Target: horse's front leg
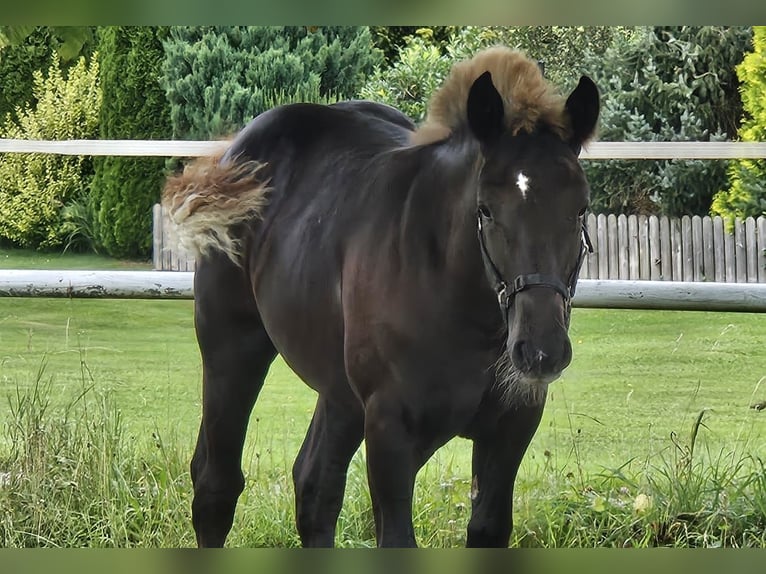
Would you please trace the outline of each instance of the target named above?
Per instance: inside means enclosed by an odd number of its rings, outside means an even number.
[[[525,452],[539,424],[544,405],[512,408],[502,415],[497,426],[486,427],[473,438],[472,514],[468,526],[467,547],[507,547],[512,529],[513,492],[516,475]]]
[[[377,544],[381,547],[417,547],[412,520],[412,505],[414,485],[417,472],[440,444],[439,429],[416,423],[416,419],[421,419],[422,413],[413,413],[411,402],[398,398],[384,397],[377,393],[365,405],[365,434],[368,476],[376,526]]]

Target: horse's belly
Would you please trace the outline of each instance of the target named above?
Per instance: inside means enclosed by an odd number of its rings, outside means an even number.
[[[316,262],[308,263],[305,258],[283,258],[273,264],[263,266],[254,281],[253,287],[259,311],[265,328],[277,350],[287,363],[305,383],[319,392],[329,390],[336,385],[347,385],[343,357],[343,324],[339,293],[340,285],[339,278],[328,268],[323,272],[315,268]]]

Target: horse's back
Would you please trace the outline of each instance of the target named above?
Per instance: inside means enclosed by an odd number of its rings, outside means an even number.
[[[332,107],[353,111],[367,116],[371,118],[376,118],[383,121],[402,128],[410,132],[416,129],[414,122],[406,115],[399,110],[391,106],[366,100],[350,100],[333,104]]]
[[[303,103],[283,105],[264,112],[252,120],[236,137],[225,155],[225,159],[247,158],[267,162],[271,161],[283,163],[287,161],[305,162],[320,150],[327,157],[346,153],[350,150],[366,150],[373,153],[388,148],[407,145],[415,126],[409,118],[398,110],[384,104],[361,100],[351,100],[329,105]]]

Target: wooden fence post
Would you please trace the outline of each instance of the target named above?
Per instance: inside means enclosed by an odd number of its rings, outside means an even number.
[[[757,249],[757,260],[758,282],[766,282],[766,217],[762,216],[756,220],[756,227],[758,232]]]
[[[618,278],[624,280],[630,279],[629,254],[629,243],[628,220],[625,214],[620,214],[617,219],[617,223],[619,259],[619,267]]]
[[[713,221],[711,217],[705,216],[702,220],[703,247],[704,251],[703,256],[703,279],[706,281],[715,281],[715,258],[713,231]]]
[[[702,225],[702,218],[696,215],[691,218],[691,228],[692,240],[691,244],[692,250],[693,281],[701,281],[703,277],[703,248]]]
[[[670,223],[667,216],[662,216],[660,219],[660,245],[661,273],[661,279],[667,281],[672,280],[672,251],[671,246]]]

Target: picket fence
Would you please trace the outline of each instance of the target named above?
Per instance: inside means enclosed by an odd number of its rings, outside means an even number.
[[[683,281],[707,281],[737,283],[757,282],[766,283],[766,217],[737,219],[729,230],[721,217],[686,216],[679,218],[649,216],[599,215],[588,216],[588,227],[595,252],[588,256],[581,273],[581,278]]]
[[[586,221],[594,251],[586,257],[580,275],[581,279],[607,279],[673,281],[708,281],[736,283],[766,283],[766,217],[735,219],[732,229],[728,229],[722,217],[685,216],[678,218],[636,215],[590,214]],[[154,268],[158,270],[195,271],[195,259],[184,251],[173,238],[168,218],[159,204],[154,206]]]
[[[678,219],[648,216],[589,215],[588,225],[595,252],[587,257],[580,276],[585,279],[676,281],[691,282],[766,283],[766,219],[762,217],[735,222],[730,230],[719,217],[683,217]],[[77,155],[194,157],[218,152],[225,148],[227,142],[215,141],[93,140],[41,141],[0,139],[0,153],[45,153]],[[766,142],[594,142],[579,155],[583,160],[618,159],[675,159],[766,158]],[[178,246],[172,237],[168,220],[158,204],[154,209],[154,268],[158,270],[179,271],[194,271],[195,261]]]

